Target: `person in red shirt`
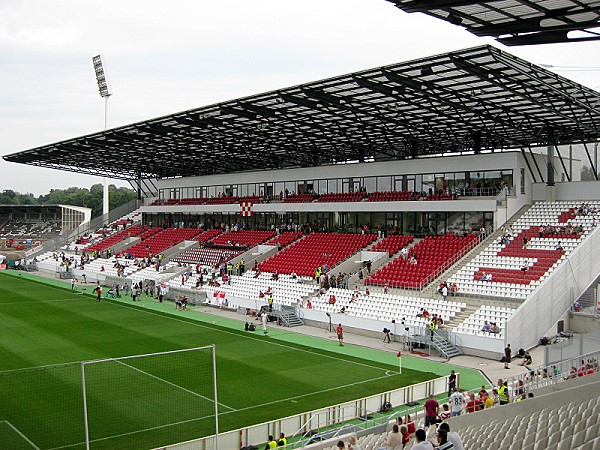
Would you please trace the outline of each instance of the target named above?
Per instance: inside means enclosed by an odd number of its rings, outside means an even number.
[[[339,346],[343,346],[343,328],[341,323],[340,322],[336,328],[336,332],[338,339],[339,342]]]
[[[427,427],[434,424],[438,421],[437,417],[439,412],[439,403],[435,399],[434,395],[432,393],[427,400],[424,405],[425,411],[425,427]]]
[[[470,413],[478,411],[482,409],[483,409],[483,404],[480,398],[476,399],[474,394],[473,393],[469,393],[469,400],[466,405],[466,409],[468,413]]]

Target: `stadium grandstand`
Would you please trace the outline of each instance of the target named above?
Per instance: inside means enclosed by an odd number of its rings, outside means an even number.
[[[316,329],[340,323],[355,335],[379,337],[382,329],[409,347],[448,359],[467,355],[498,360],[507,348],[531,350],[558,326],[597,282],[600,275],[599,233],[600,185],[592,148],[600,139],[600,93],[491,46],[480,46],[358,72],[216,104],[63,141],[5,156],[6,161],[129,180],[138,190],[140,203],[102,227],[34,253],[39,271],[64,273],[112,288],[138,285],[156,294],[163,289],[168,299],[211,305],[234,314],[265,311],[280,326],[310,325]],[[450,427],[473,433],[518,427],[498,441],[470,442],[469,448],[598,448],[597,351],[582,361],[561,361],[560,374],[546,365],[509,381],[514,404],[488,411],[449,421]],[[543,423],[552,422],[550,390],[560,383],[563,416],[587,419],[567,434],[560,426],[534,440]],[[365,450],[385,446],[386,426],[357,435]],[[235,449],[257,441],[256,434],[238,430],[222,436]],[[420,400],[430,394],[446,397],[446,377],[422,391]],[[349,438],[338,430],[310,448],[335,448],[336,440]],[[590,165],[596,181],[580,181],[582,165]],[[579,146],[585,160],[575,159],[569,147]],[[401,403],[411,402],[413,393],[403,393]],[[520,402],[530,391],[540,398]],[[423,423],[422,405],[413,418]],[[260,431],[281,429],[267,424]],[[593,310],[596,302],[582,306]]]
[[[90,222],[92,209],[66,205],[0,205],[0,240],[2,248],[7,249],[20,250],[26,248],[31,249],[33,245],[41,245],[45,242],[66,234],[83,227]]]

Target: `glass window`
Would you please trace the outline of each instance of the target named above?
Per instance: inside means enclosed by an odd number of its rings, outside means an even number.
[[[390,175],[385,177],[377,177],[377,191],[382,192],[391,191],[392,189],[391,183],[391,179]]]
[[[326,194],[330,191],[327,190],[328,186],[328,184],[327,180],[317,180],[316,182],[318,187],[317,189],[317,193],[320,195]]]
[[[377,185],[375,177],[368,177],[363,179],[365,189],[367,193],[371,193],[376,191],[376,185]]]
[[[333,193],[337,193],[341,192],[340,188],[341,184],[341,180],[339,179],[329,179],[328,182],[328,192]]]

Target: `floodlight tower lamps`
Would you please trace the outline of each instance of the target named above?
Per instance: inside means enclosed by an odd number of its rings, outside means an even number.
[[[108,100],[112,93],[112,89],[107,76],[105,72],[102,55],[96,55],[92,60],[100,95],[105,101],[104,127],[105,131],[108,127]],[[108,178],[104,176],[103,181],[103,215],[106,216],[106,220],[108,220],[109,206],[109,201]]]

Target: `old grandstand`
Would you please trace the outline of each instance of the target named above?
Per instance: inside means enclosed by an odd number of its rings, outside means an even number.
[[[164,290],[168,299],[180,298],[245,313],[270,305],[269,312],[282,326],[343,324],[349,332],[374,336],[389,328],[411,348],[418,345],[446,358],[464,354],[497,358],[509,343],[515,349],[531,349],[563,319],[600,275],[598,220],[600,216],[600,185],[589,147],[600,139],[600,94],[493,47],[482,46],[350,74],[192,110],[9,155],[7,161],[88,173],[98,173],[129,180],[139,191],[138,203],[101,226],[86,228],[32,254],[38,270],[101,283],[111,294],[138,285],[154,294]],[[592,442],[583,426],[574,437],[547,433],[547,443],[566,446]],[[515,422],[533,414],[538,422],[519,437],[525,439],[549,413],[537,402],[534,410],[514,406]],[[597,402],[586,405],[577,397],[564,408],[584,415],[597,408]],[[591,165],[596,181],[579,181],[582,165]],[[579,161],[568,152],[568,145],[579,145],[587,158]],[[377,448],[383,435],[369,437],[367,448]],[[506,426],[499,413],[489,418],[498,426]],[[94,148],[94,166],[87,155]]]

